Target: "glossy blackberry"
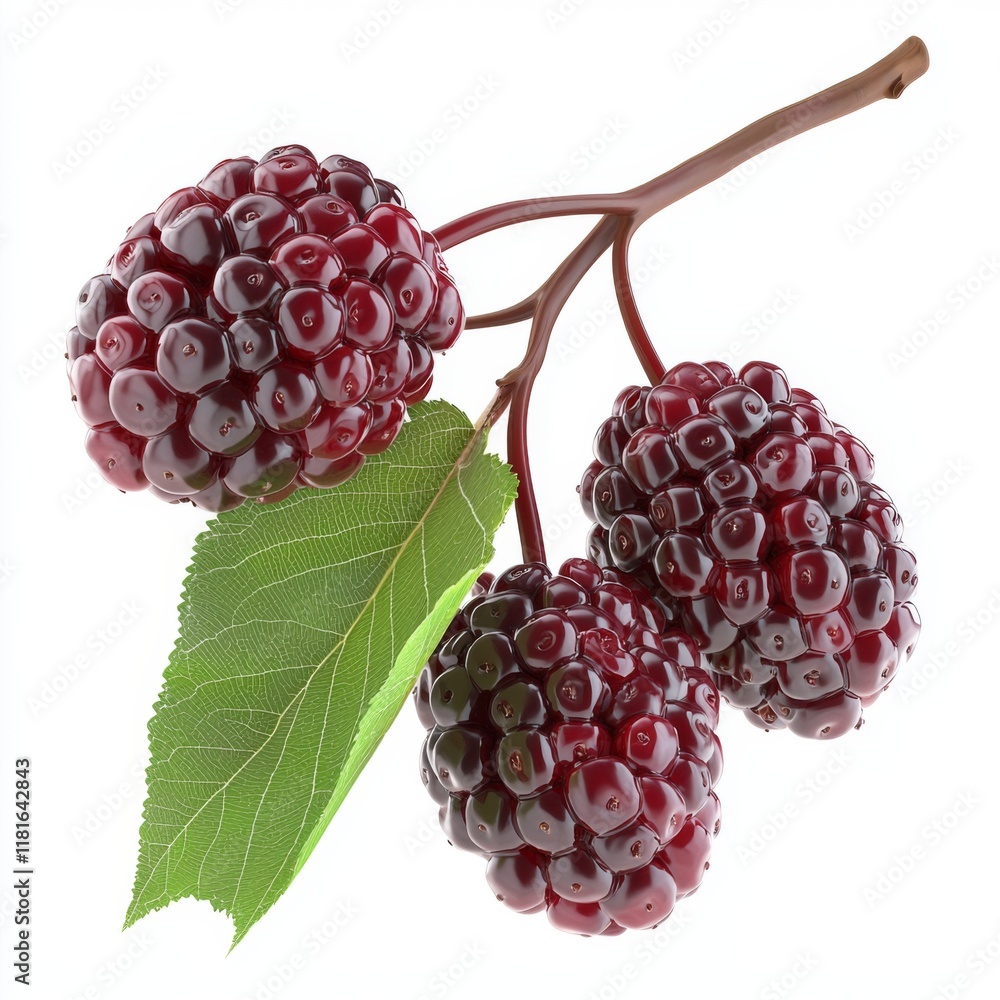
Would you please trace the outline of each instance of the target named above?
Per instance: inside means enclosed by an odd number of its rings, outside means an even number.
[[[450,347],[464,328],[464,309],[436,242],[405,209],[400,191],[354,159],[336,155],[320,162],[303,146],[284,146],[266,153],[259,162],[246,157],[222,161],[196,185],[178,190],[131,228],[105,270],[82,288],[67,346],[72,397],[89,428],[87,450],[106,479],[121,490],[151,489],[154,495],[216,511],[235,507],[249,498],[270,503],[301,487],[332,488],[354,475],[367,457],[388,449],[403,423],[407,406],[425,398],[432,384],[434,353]]]
[[[590,555],[596,562],[635,574],[653,593],[673,624],[690,633],[706,656],[723,697],[763,729],[787,728],[802,736],[831,739],[861,725],[863,709],[877,699],[914,648],[920,621],[910,600],[917,582],[915,558],[901,545],[902,521],[888,496],[872,482],[874,459],[861,441],[830,419],[815,395],[792,387],[779,367],[763,362],[748,363],[737,375],[723,363],[676,365],[656,387],[629,387],[618,396],[613,413],[595,435],[595,460],[581,478],[581,503],[594,524],[589,535]]]
[[[500,900],[520,913],[545,910],[553,926],[587,936],[655,926],[669,915],[676,900],[699,886],[720,820],[715,788],[722,771],[722,751],[715,733],[720,700],[695,643],[680,631],[668,629],[662,612],[646,590],[619,571],[572,558],[554,575],[542,564],[521,564],[478,586],[450,626],[421,673],[414,691],[417,714],[428,732],[419,756],[422,780],[439,807],[443,830],[454,845],[488,857],[487,882]]]

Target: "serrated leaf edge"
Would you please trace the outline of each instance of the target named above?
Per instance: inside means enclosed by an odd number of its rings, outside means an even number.
[[[142,893],[148,885],[154,873],[180,837],[215,797],[220,792],[224,791],[269,742],[287,713],[294,705],[300,704],[305,692],[317,674],[346,642],[356,624],[360,620],[387,583],[401,556],[425,522],[454,476],[461,490],[461,471],[468,463],[478,446],[484,445],[488,426],[482,423],[473,427],[467,443],[455,460],[434,496],[415,524],[412,530],[400,544],[397,552],[368,599],[357,613],[352,623],[343,636],[317,665],[306,680],[297,695],[280,714],[272,732],[220,788],[216,789],[190,818],[165,848],[151,869],[143,887],[133,887],[133,899],[126,914],[123,931],[141,918],[165,907],[176,900],[168,897],[161,903],[157,903],[139,911]],[[320,831],[314,836],[310,833],[298,855],[288,882],[299,872],[335,813],[336,808],[328,814],[326,808],[312,829]],[[194,568],[199,547],[211,533],[209,527],[196,538],[194,554],[183,583],[181,599],[177,608],[179,619],[188,603],[189,587],[194,575]],[[372,694],[358,715],[356,730],[344,761],[344,767],[351,761],[358,736],[357,726],[369,711],[372,703],[382,689],[384,684]],[[165,703],[167,684],[165,679],[147,729],[151,743],[153,735],[152,727],[159,710]],[[257,920],[260,904],[242,931],[237,928],[230,950],[237,945]],[[223,901],[213,897],[207,897],[214,911],[226,913],[236,926],[236,918]],[[495,471],[504,465],[497,456],[483,454]],[[150,775],[154,765],[151,761],[146,771],[147,801]],[[470,503],[473,516],[483,529],[485,537],[489,535]],[[406,650],[412,634],[400,649],[396,663]],[[174,653],[181,646],[181,637],[179,633],[173,648]],[[331,799],[331,803],[336,796],[340,781],[339,775]],[[424,621],[433,616],[440,600],[429,612]],[[353,780],[336,807],[338,808],[352,785]],[[145,805],[142,812],[144,824],[147,820]],[[449,594],[457,583],[452,585],[444,593]],[[476,571],[476,575],[485,568],[484,564]],[[490,544],[487,549],[491,554],[494,550]],[[510,494],[512,500],[517,487]],[[414,633],[419,632],[420,625]],[[391,668],[387,680],[392,673]],[[405,698],[400,703],[400,709]]]

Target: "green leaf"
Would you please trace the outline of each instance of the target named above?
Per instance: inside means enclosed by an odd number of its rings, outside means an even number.
[[[464,414],[444,402],[417,405],[389,453],[369,460],[356,478],[332,491],[301,490],[277,506],[244,505],[215,519],[198,539],[180,607],[180,633],[149,728],[151,753],[135,887],[125,926],[176,899],[191,895],[229,913],[235,924],[234,947],[289,886],[397,714],[421,666],[492,554],[492,539],[514,497],[517,479],[496,457],[484,453],[484,432],[475,432]]]

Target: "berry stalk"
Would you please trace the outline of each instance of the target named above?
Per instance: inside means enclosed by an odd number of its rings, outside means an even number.
[[[509,202],[473,212],[440,227],[433,233],[442,251],[499,228],[536,219],[593,214],[604,216],[585,238],[541,286],[517,304],[468,319],[467,328],[491,327],[533,320],[524,359],[496,384],[511,391],[502,398],[497,417],[510,399],[511,411],[508,432],[508,459],[520,481],[516,509],[525,561],[545,561],[542,532],[532,485],[527,442],[527,416],[533,383],[542,365],[555,321],[578,282],[609,247],[613,247],[612,269],[616,294],[630,341],[650,383],[657,384],[666,373],[639,313],[628,270],[628,246],[639,225],[676,201],[725,175],[739,164],[793,136],[854,112],[883,98],[895,99],[928,69],[929,57],[923,41],[913,35],[882,59],[860,73],[764,117],[668,171],[634,188],[615,194],[549,197]]]
[[[628,250],[631,239],[639,224],[634,219],[621,220],[613,249],[612,264],[615,292],[624,323],[633,349],[643,368],[645,374],[651,385],[659,384],[666,371],[655,349],[640,315],[632,287],[628,262]]]
[[[617,226],[617,220],[612,216],[605,216],[600,222],[553,274],[540,291],[532,323],[527,351],[521,364],[498,382],[512,387],[512,401],[508,427],[508,460],[518,477],[519,485],[515,506],[525,562],[546,562],[542,529],[532,486],[527,439],[527,417],[533,383],[543,363],[552,329],[564,305],[579,282],[604,252]]]
[[[930,62],[924,41],[913,35],[892,52],[862,72],[758,120],[670,170],[634,188],[615,194],[549,197],[520,200],[481,209],[439,227],[433,233],[443,251],[494,230],[522,222],[573,215],[597,214],[634,217],[640,223],[674,202],[721,177],[746,160],[787,139],[858,110],[881,99],[897,99],[908,85],[924,74]]]
[[[623,197],[637,204],[636,225],[696,190],[720,178],[746,160],[792,137],[861,109],[881,99],[897,99],[909,84],[924,74],[929,66],[929,57],[925,44],[917,36],[911,36],[892,52],[860,73],[764,117],[656,178],[624,193]]]

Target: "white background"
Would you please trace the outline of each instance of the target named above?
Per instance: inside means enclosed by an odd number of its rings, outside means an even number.
[[[497,4],[195,0],[154,5],[112,0],[13,0],[0,13],[3,149],[0,188],[3,647],[0,872],[12,866],[13,758],[30,755],[33,775],[33,995],[41,998],[500,997],[834,997],[995,997],[1000,991],[1000,868],[995,751],[998,635],[996,401],[998,268],[997,5],[986,0],[808,3],[785,0],[700,0],[673,4],[588,0]],[[415,770],[421,730],[407,708],[293,886],[228,958],[231,924],[205,902],[181,901],[120,932],[132,885],[147,750],[146,725],[176,630],[176,604],[191,545],[205,516],[101,484],[82,448],[84,429],[71,407],[60,354],[79,285],[102,268],[128,224],[221,159],[291,142],[359,158],[402,185],[410,207],[428,228],[488,203],[545,193],[619,190],[660,172],[761,116],[866,67],[914,32],[928,42],[932,69],[905,93],[789,142],[647,223],[632,245],[640,305],[667,363],[729,354],[777,361],[876,452],[878,481],[898,499],[921,570],[917,602],[926,623],[917,653],[858,731],[832,745],[759,732],[726,713],[722,829],[704,885],[661,930],[590,941],[556,933],[543,918],[513,915],[490,897],[479,860],[448,848]],[[612,310],[608,261],[601,261],[565,309],[535,394],[531,431],[540,507],[553,563],[581,551],[585,525],[573,492],[596,428],[620,387],[642,377]],[[536,286],[588,228],[574,219],[488,236],[448,256],[472,312],[509,304]],[[518,360],[527,330],[472,331],[438,364],[437,394],[477,415],[494,379]],[[11,892],[0,875],[0,992],[13,996]],[[499,568],[519,558],[512,516],[497,538]],[[113,127],[91,148],[86,135],[105,117]]]

